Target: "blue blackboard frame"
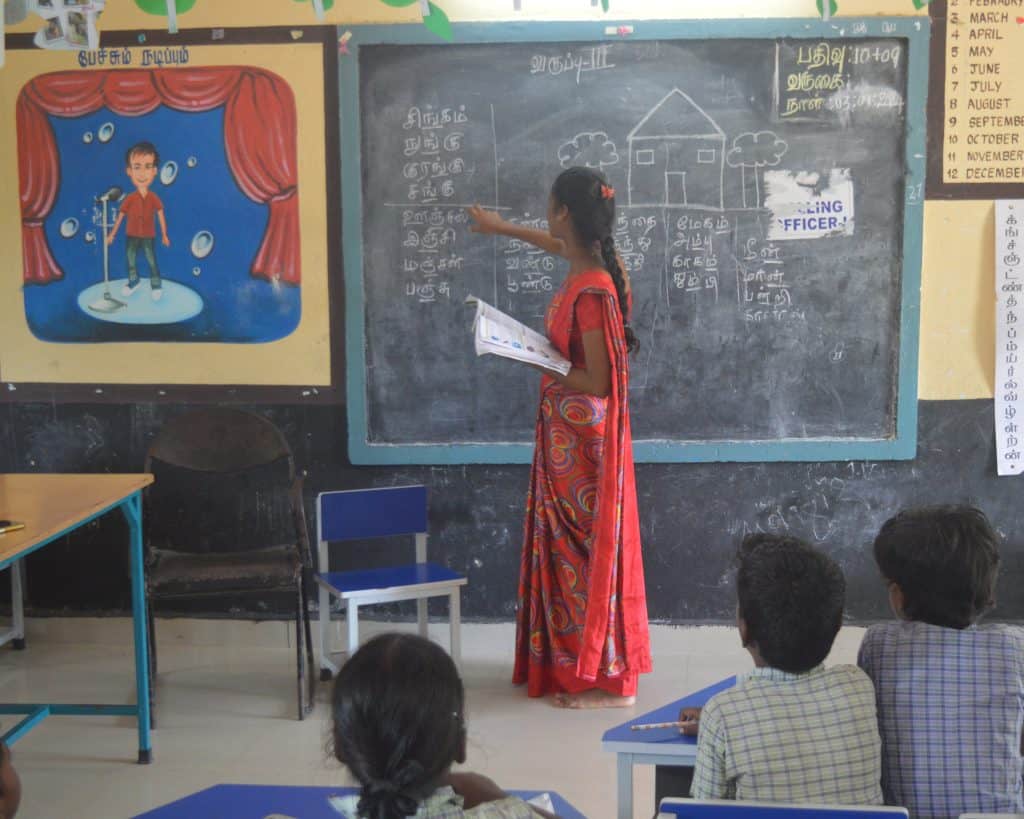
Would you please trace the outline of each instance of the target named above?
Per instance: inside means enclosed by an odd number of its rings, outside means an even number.
[[[907,460],[915,458],[917,445],[918,354],[924,191],[926,164],[926,118],[930,25],[928,17],[834,18],[828,21],[811,18],[716,20],[663,20],[579,22],[504,22],[453,24],[453,43],[572,42],[617,41],[625,30],[631,40],[672,40],[730,38],[797,38],[816,39],[905,38],[908,48],[902,277],[895,435],[888,438],[818,438],[702,441],[634,440],[634,457],[637,462],[721,462]],[[339,38],[349,34],[339,61],[342,171],[343,242],[345,281],[346,365],[349,458],[353,464],[419,464],[530,463],[534,446],[526,443],[377,444],[368,440],[364,295],[363,286],[361,122],[359,98],[359,53],[362,46],[385,44],[437,44],[439,40],[419,24],[338,27]]]

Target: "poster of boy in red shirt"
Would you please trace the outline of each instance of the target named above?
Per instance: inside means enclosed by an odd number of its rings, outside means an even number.
[[[107,240],[108,245],[112,244],[123,221],[127,218],[126,233],[126,256],[129,278],[121,290],[124,296],[131,296],[141,283],[137,268],[137,256],[140,249],[145,256],[150,270],[151,299],[158,302],[162,295],[161,275],[156,261],[154,216],[159,222],[164,246],[170,246],[163,205],[159,197],[150,188],[157,175],[159,167],[159,155],[155,146],[149,142],[139,142],[126,152],[126,172],[137,190],[123,199],[119,213]]]

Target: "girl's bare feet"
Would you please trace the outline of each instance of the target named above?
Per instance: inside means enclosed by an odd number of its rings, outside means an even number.
[[[608,693],[600,689],[590,689],[576,694],[560,693],[555,695],[553,703],[555,707],[573,709],[607,708],[628,707],[635,704],[635,696],[619,696]]]

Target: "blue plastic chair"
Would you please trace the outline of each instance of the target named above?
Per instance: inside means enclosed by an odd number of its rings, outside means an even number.
[[[657,819],[884,819],[888,817],[909,817],[906,808],[874,806],[848,806],[768,803],[728,800],[697,800],[668,798],[662,800]]]
[[[427,562],[427,494],[424,485],[324,492],[317,496],[317,519],[319,571],[315,578],[319,587],[320,675],[323,680],[330,679],[339,669],[331,660],[329,643],[330,597],[338,597],[346,607],[348,657],[355,653],[359,643],[358,620],[360,608],[367,605],[415,599],[417,603],[419,634],[427,636],[427,602],[430,597],[449,596],[450,653],[457,665],[460,660],[460,590],[468,582],[465,576],[443,566]],[[370,539],[397,535],[415,535],[415,563],[396,567],[338,572],[328,571],[328,543]]]

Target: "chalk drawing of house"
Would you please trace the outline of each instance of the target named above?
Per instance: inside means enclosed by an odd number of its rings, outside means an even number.
[[[723,209],[723,185],[726,135],[713,119],[685,93],[675,88],[644,116],[628,136],[629,156],[629,204],[688,208]]]

